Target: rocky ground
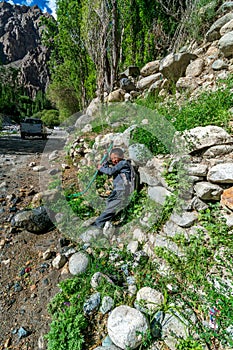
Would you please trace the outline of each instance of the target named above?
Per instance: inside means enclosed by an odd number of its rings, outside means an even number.
[[[53,268],[50,261],[43,260],[42,253],[49,248],[57,253],[62,245],[60,233],[55,229],[47,233],[38,235],[24,231],[17,231],[11,227],[10,221],[16,212],[29,206],[34,195],[40,191],[38,172],[33,171],[29,166],[32,161],[38,166],[47,141],[39,139],[33,139],[21,140],[18,135],[0,137],[0,264],[0,349],[31,350],[47,348],[43,340],[43,335],[47,333],[50,320],[47,310],[47,304],[55,294],[59,291],[58,284],[63,278],[60,271]],[[52,136],[57,149],[63,148],[63,140],[56,136]]]

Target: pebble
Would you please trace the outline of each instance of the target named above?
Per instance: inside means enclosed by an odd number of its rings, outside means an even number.
[[[14,286],[14,290],[15,292],[19,292],[23,290],[22,286],[17,282]]]
[[[34,291],[37,287],[35,284],[31,286],[30,287],[30,291]]]
[[[47,169],[43,166],[39,166],[41,165],[37,166],[36,166],[31,169],[36,172],[44,171]]]
[[[24,338],[22,337],[26,337],[31,334],[30,333],[30,332],[25,329],[22,327],[21,326],[17,332],[19,339]]]
[[[48,284],[49,286],[49,281],[46,277],[44,280],[43,278],[43,285],[47,286]]]
[[[43,260],[48,260],[53,256],[54,252],[53,252],[49,249],[48,249],[44,252],[43,252],[42,256]]]
[[[52,261],[52,266],[57,269],[59,269],[63,267],[67,261],[67,259],[65,255],[58,254],[56,258]]]
[[[127,246],[127,250],[131,252],[132,254],[136,253],[137,249],[138,251],[139,242],[137,241],[130,241],[128,245]]]

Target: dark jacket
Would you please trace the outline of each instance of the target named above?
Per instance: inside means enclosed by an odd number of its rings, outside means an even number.
[[[127,161],[127,160],[124,159],[114,166],[110,167],[108,162],[104,163],[99,170],[101,172],[110,176],[113,176],[113,182],[114,190],[119,190],[121,191],[125,189],[124,178],[123,180],[122,174],[125,174],[126,179],[129,181],[131,180],[131,169],[130,165]]]

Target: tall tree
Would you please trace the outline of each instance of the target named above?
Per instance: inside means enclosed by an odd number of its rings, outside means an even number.
[[[101,101],[103,101],[105,91],[109,92],[113,89],[119,70],[133,64],[141,66],[150,60],[154,60],[161,49],[166,51],[168,35],[175,30],[177,22],[166,14],[158,1],[144,0],[57,0],[57,27],[50,26],[53,32],[53,40],[49,42],[53,47],[53,53],[51,61],[52,75],[52,83],[50,87],[50,94],[57,105],[64,110],[64,116],[69,111],[77,110],[86,105],[93,93],[95,87],[95,71],[97,76],[96,85]]]
[[[89,0],[87,1],[83,1],[83,18],[82,33],[86,47],[96,67],[98,74],[97,81],[98,91],[101,99],[103,102],[104,90],[111,91],[115,80],[116,80],[119,56],[119,36],[118,15],[117,0]]]
[[[56,26],[52,25],[50,20],[46,28],[44,35],[46,45],[52,47],[52,54],[50,62],[50,66],[52,77],[52,82],[49,88],[49,96],[59,109],[62,119],[66,118],[79,110],[84,108],[93,96],[93,92],[95,88],[95,68],[88,54],[80,32],[81,28],[81,22],[82,10],[81,1],[73,0],[57,0],[57,19]]]

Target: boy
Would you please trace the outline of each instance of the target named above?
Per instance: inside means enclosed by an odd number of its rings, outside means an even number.
[[[110,167],[108,162],[106,162],[102,165],[98,165],[98,170],[102,173],[106,174],[113,177],[113,190],[109,196],[107,200],[106,207],[104,211],[95,221],[92,225],[101,228],[104,226],[107,221],[111,221],[117,213],[126,206],[127,202],[130,192],[131,170],[131,166],[124,158],[124,154],[122,148],[113,148],[110,154],[111,163],[114,166]]]

